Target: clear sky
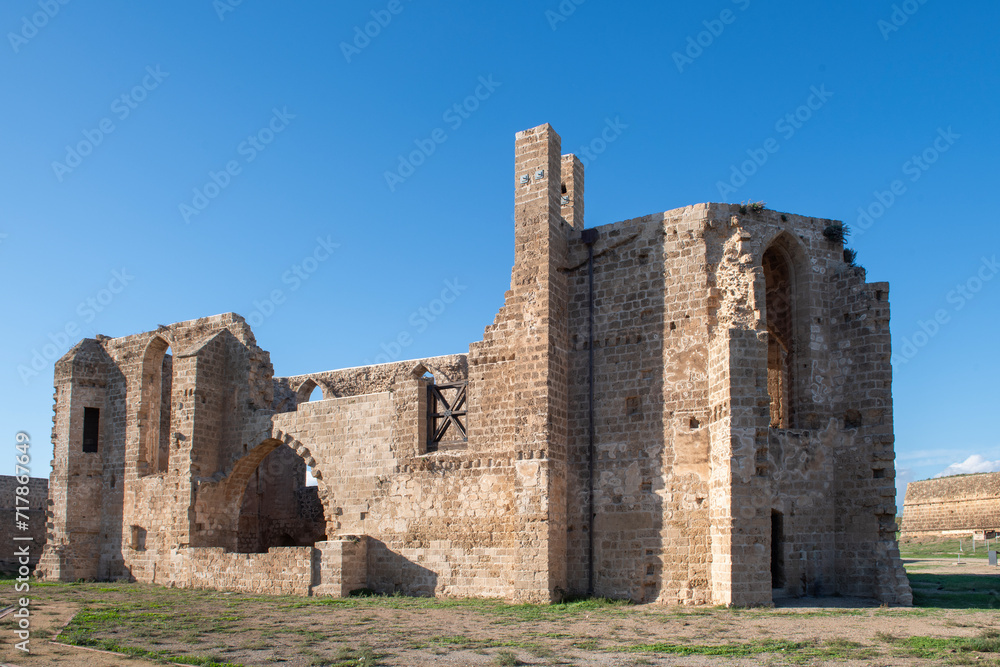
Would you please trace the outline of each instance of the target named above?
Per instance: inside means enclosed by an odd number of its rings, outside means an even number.
[[[832,3],[748,0],[613,3],[590,0],[431,3],[414,0],[270,3],[259,0],[88,3],[77,0],[7,0],[0,8],[0,81],[0,268],[7,315],[0,329],[0,421],[6,441],[0,472],[13,472],[14,434],[21,429],[32,435],[35,476],[49,475],[53,362],[82,336],[123,336],[170,323],[232,310],[248,317],[280,376],[465,350],[492,321],[508,286],[512,261],[513,139],[515,132],[549,121],[562,136],[564,152],[591,153],[586,176],[586,221],[594,226],[699,202],[762,200],[772,209],[846,221],[869,280],[891,282],[897,467],[903,480],[977,468],[1000,470],[997,408],[1000,226],[994,212],[1000,150],[1000,46],[997,2],[850,0]],[[442,311],[435,303],[445,289],[458,297]]]

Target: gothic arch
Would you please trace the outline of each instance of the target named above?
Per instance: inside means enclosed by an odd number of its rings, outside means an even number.
[[[151,339],[143,353],[140,380],[139,421],[139,439],[137,463],[138,472],[140,476],[168,471],[171,437],[173,370],[174,357],[166,352],[173,350],[170,342],[162,335],[156,335]]]
[[[787,233],[780,233],[762,251],[759,265],[763,281],[762,322],[767,332],[767,384],[770,401],[770,427],[775,428],[795,428],[803,411],[806,394],[804,386],[809,376],[810,309],[808,264],[805,252],[797,239]]]
[[[296,391],[296,406],[310,401],[311,395],[316,388],[319,387],[322,393],[322,400],[327,398],[327,391],[325,387],[311,378],[308,378],[302,383]]]
[[[256,472],[268,457],[280,447],[287,446],[310,467],[317,482],[317,491],[322,508],[327,534],[331,534],[339,527],[336,517],[336,508],[332,506],[328,486],[323,477],[323,472],[307,447],[289,435],[276,429],[271,437],[262,441],[236,462],[224,483],[221,500],[232,526],[238,527],[241,509],[244,504],[244,496]]]

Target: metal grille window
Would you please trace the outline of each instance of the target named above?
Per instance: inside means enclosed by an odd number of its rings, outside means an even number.
[[[466,417],[467,413],[466,400],[467,382],[428,385],[427,409],[428,425],[428,437],[427,452],[464,448],[468,441],[466,426]]]

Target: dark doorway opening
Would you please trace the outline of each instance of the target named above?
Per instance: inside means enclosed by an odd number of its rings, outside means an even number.
[[[785,584],[784,561],[784,550],[783,517],[782,513],[772,509],[771,518],[771,566],[772,588],[777,589],[783,588]]]

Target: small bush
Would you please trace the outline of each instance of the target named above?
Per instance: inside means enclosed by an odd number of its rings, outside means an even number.
[[[824,237],[829,241],[835,243],[844,243],[845,239],[851,234],[849,227],[840,223],[828,225],[823,231]]]
[[[762,201],[754,202],[747,201],[740,204],[739,212],[744,215],[748,212],[759,213],[765,210],[766,206],[766,203]]]

